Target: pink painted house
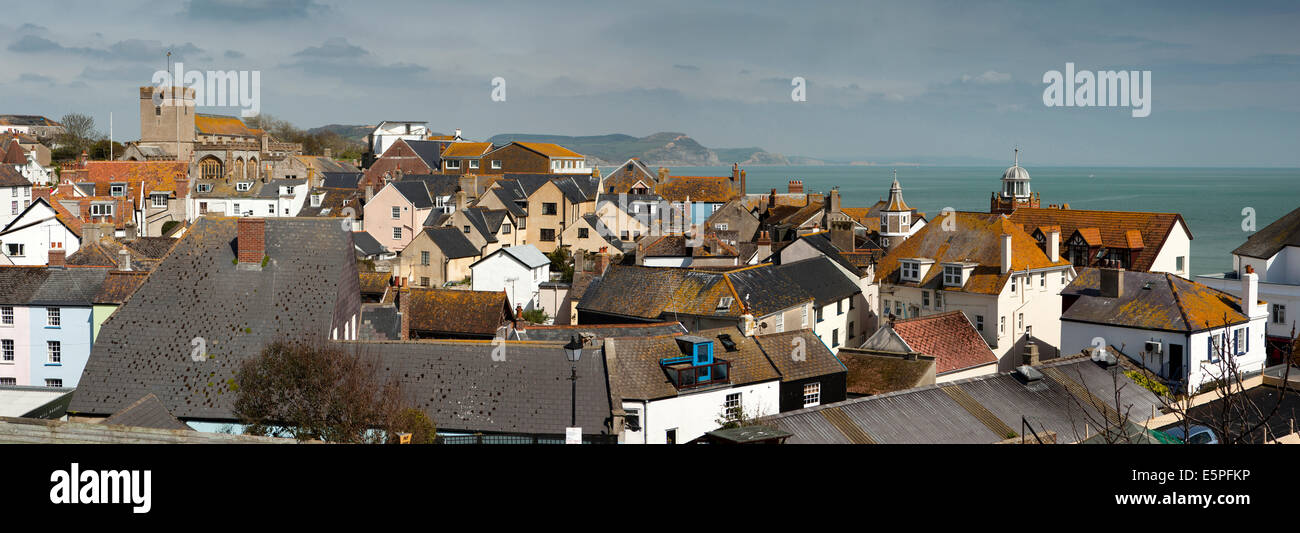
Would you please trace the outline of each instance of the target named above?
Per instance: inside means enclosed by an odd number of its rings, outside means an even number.
[[[27,300],[31,293],[30,281],[34,273],[44,267],[24,267],[6,266],[0,268],[0,284],[6,285],[0,291],[0,384],[30,385],[31,371],[31,325],[29,316],[32,312]]]
[[[430,215],[437,207],[425,184],[420,181],[397,181],[388,183],[364,205],[365,230],[381,244],[393,252],[399,252],[406,247],[423,228]]]

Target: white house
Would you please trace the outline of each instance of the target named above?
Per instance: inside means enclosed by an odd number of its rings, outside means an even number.
[[[832,242],[832,236],[843,230],[833,230],[829,232],[821,232],[803,235],[779,251],[776,257],[782,265],[823,257],[829,259],[841,276],[857,286],[858,292],[851,297],[841,339],[845,345],[857,347],[879,327],[879,286],[875,281],[875,267],[871,264],[869,255],[855,250],[847,255]],[[867,260],[855,264],[850,258]],[[851,233],[847,237],[849,243],[853,238]],[[826,278],[832,278],[828,272]]]
[[[6,226],[28,207],[32,199],[32,183],[27,180],[17,171],[6,165],[0,165],[0,229]]]
[[[400,139],[413,140],[423,140],[430,136],[426,121],[382,121],[367,138],[373,154],[382,154],[395,142]],[[459,137],[459,130],[456,135]]]
[[[540,306],[539,293],[541,283],[549,281],[551,261],[533,245],[521,245],[501,248],[470,265],[472,276],[472,289],[478,291],[506,291],[512,306],[517,306],[529,310]]]
[[[63,249],[66,257],[76,253],[80,246],[79,231],[73,227],[79,227],[79,223],[69,214],[57,212],[45,198],[38,198],[0,230],[0,247],[10,263],[16,265],[34,266],[48,264],[48,254],[51,249]]]
[[[1258,277],[1252,272],[1247,272],[1240,281],[1240,292],[1247,296],[1244,300],[1173,274],[1124,271],[1118,268],[1084,269],[1075,281],[1061,293],[1066,309],[1061,316],[1061,348],[1064,353],[1075,353],[1087,348],[1116,347],[1126,356],[1179,387],[1190,385],[1193,390],[1222,376],[1221,357],[1232,357],[1243,374],[1259,373],[1265,365],[1265,323],[1268,313],[1258,299]]]
[[[1069,262],[1062,259],[1055,244],[1040,250],[1037,242],[1017,224],[998,214],[955,212],[936,218],[917,233],[890,250],[877,264],[881,315],[908,318],[958,310],[963,311],[997,356],[1000,371],[1008,371],[1020,364],[1020,357],[1006,357],[1021,350],[1031,340],[1037,345],[1045,358],[1054,355],[1060,344],[1061,291],[1076,275]],[[1059,239],[1059,228],[1049,228],[1049,239]]]
[[[844,275],[830,259],[823,256],[779,265],[775,268],[783,275],[789,278],[814,298],[814,312],[812,328],[817,337],[835,354],[843,346],[858,346],[866,333],[865,326],[858,317],[857,300],[861,293],[854,279]]]
[[[310,187],[305,179],[273,180],[264,183],[256,180],[236,181],[233,188],[227,186],[217,190],[204,190],[205,183],[197,184],[196,193],[188,199],[193,205],[189,206],[188,214],[190,221],[205,214],[214,214],[226,216],[271,218],[296,216],[306,204]]]
[[[1259,298],[1269,302],[1267,312],[1266,334],[1270,347],[1268,355],[1270,362],[1279,362],[1282,356],[1280,352],[1290,345],[1292,331],[1300,314],[1300,207],[1247,237],[1246,243],[1233,250],[1233,272],[1197,276],[1195,281],[1241,297],[1241,279],[1249,267],[1259,276]]]

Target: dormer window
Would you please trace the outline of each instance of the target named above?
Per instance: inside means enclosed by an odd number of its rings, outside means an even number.
[[[236,182],[236,190],[239,192],[245,192],[251,190],[252,182]]]
[[[720,298],[715,311],[725,311],[729,310],[734,301],[733,297],[725,296]]]
[[[126,187],[127,187],[125,183],[113,183],[110,187],[110,195],[115,197],[119,197],[126,196]]]
[[[197,185],[198,192],[203,193],[212,192],[212,184],[208,183],[201,183]]]
[[[943,280],[945,286],[962,286],[962,267],[955,265],[944,265]]]
[[[900,261],[900,278],[904,281],[919,282],[926,274],[933,261],[926,259],[911,259]]]
[[[320,207],[322,203],[324,195],[319,194],[315,195],[312,195],[311,199],[311,203],[312,207]]]

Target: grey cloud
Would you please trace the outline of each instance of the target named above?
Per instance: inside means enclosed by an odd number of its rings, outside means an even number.
[[[692,72],[697,72],[701,69],[698,66],[685,64],[675,64],[671,66],[675,69]]]
[[[233,50],[225,50],[224,57],[228,59],[240,59],[245,57],[245,54],[241,52]]]
[[[309,47],[293,54],[296,57],[323,58],[354,58],[369,55],[368,51],[358,46],[350,44],[345,38],[328,38],[321,46]]]
[[[328,12],[330,8],[313,0],[190,0],[182,10],[182,14],[190,19],[199,20],[251,22],[281,21],[287,19],[299,19],[316,16]]]

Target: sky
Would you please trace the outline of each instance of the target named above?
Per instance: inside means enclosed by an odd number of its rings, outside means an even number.
[[[757,146],[778,153],[839,160],[894,161],[916,156],[1010,160],[1013,146],[1022,148],[1022,165],[1212,166],[1300,166],[1300,38],[1300,5],[1286,2],[1011,2],[921,1],[900,2],[680,1],[631,2],[511,1],[476,2],[281,0],[183,0],[171,2],[30,2],[10,8],[0,26],[0,113],[58,116],[73,112],[90,114],[107,134],[111,112],[115,140],[139,138],[137,87],[152,85],[154,71],[166,69],[167,51],[189,71],[259,71],[261,111],[306,128],[330,124],[374,124],[383,120],[424,120],[438,133],[461,129],[468,138],[483,139],[502,132],[583,135],[684,132],[710,148]],[[1047,107],[1044,102],[1046,72],[1064,71],[1068,62],[1085,71],[1150,70],[1151,115],[1136,119],[1126,107]],[[791,99],[795,77],[805,80],[805,101]],[[206,107],[199,111],[238,115],[238,107]]]

